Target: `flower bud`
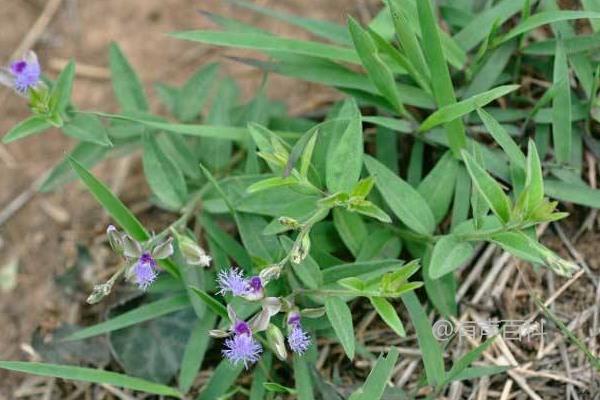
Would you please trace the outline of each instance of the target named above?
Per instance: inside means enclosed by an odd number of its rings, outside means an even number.
[[[201,247],[194,241],[188,237],[183,235],[178,237],[178,244],[184,258],[188,264],[193,265],[198,265],[204,267],[210,267],[211,257],[206,254],[205,250]]]
[[[95,304],[99,302],[111,292],[112,288],[112,283],[105,283],[103,284],[95,285],[92,292],[86,300],[87,304]]]
[[[217,329],[213,329],[208,331],[209,336],[217,338],[223,338],[228,337],[232,334],[229,332]]]
[[[296,264],[300,264],[306,257],[309,253],[310,249],[310,238],[308,234],[303,232],[300,238],[296,242],[292,249],[291,258],[292,263]]]
[[[277,279],[279,278],[281,271],[281,266],[277,265],[272,265],[260,271],[259,276],[262,281],[266,283],[266,282]]]
[[[283,216],[278,219],[278,220],[280,224],[285,226],[291,229],[297,229],[301,227],[301,224],[295,219],[288,217]]]
[[[267,343],[277,357],[281,360],[285,360],[287,357],[287,351],[285,345],[285,339],[280,329],[276,326],[270,323],[266,332]]]
[[[151,257],[156,260],[165,259],[169,257],[173,254],[174,249],[172,243],[173,239],[170,237],[152,249]]]
[[[573,275],[573,273],[579,269],[578,265],[572,262],[566,260],[551,252],[550,251],[545,260],[549,268],[550,268],[558,274],[562,276],[569,277]]]
[[[322,307],[318,308],[308,308],[302,309],[301,314],[303,317],[312,318],[319,318],[325,315],[325,309]]]
[[[143,251],[142,246],[135,240],[128,235],[122,235],[123,239],[124,247],[123,255],[129,258],[138,259],[142,255]]]
[[[109,225],[106,232],[109,244],[115,253],[119,255],[122,255],[124,251],[124,245],[123,234],[117,230],[116,226]]]

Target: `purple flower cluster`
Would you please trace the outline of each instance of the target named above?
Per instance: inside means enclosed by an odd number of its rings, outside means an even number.
[[[306,331],[301,327],[300,317],[299,313],[295,312],[289,315],[287,323],[289,329],[288,338],[288,344],[291,350],[296,353],[302,355],[309,347],[311,342],[310,337]]]
[[[248,278],[244,277],[243,272],[234,267],[227,270],[220,271],[217,276],[217,283],[220,289],[218,293],[222,295],[229,294],[235,296],[248,297],[253,299],[257,299],[262,297],[264,290],[263,282],[259,276],[255,276]]]
[[[157,264],[153,257],[148,252],[144,252],[133,267],[134,279],[135,284],[137,284],[140,289],[145,290],[154,282],[158,275],[157,270]]]
[[[28,51],[22,59],[11,62],[10,67],[0,72],[0,82],[12,88],[20,94],[25,95],[30,88],[35,88],[40,83],[41,77],[41,68],[37,58],[34,52]]]
[[[221,354],[234,364],[242,363],[247,368],[259,360],[263,350],[261,344],[254,338],[254,334],[267,330],[267,342],[275,349],[277,356],[282,359],[286,358],[285,340],[279,328],[270,323],[270,318],[280,312],[283,301],[276,297],[265,297],[264,288],[269,279],[264,277],[269,275],[262,272],[260,276],[245,277],[240,269],[234,267],[219,272],[216,279],[219,289],[218,293],[222,295],[230,294],[251,301],[261,301],[262,311],[246,322],[239,319],[232,307],[228,305],[229,318],[232,323],[229,331],[215,330],[211,331],[211,335],[217,337],[227,337]],[[306,352],[312,342],[310,336],[302,327],[299,312],[294,311],[288,314],[287,322],[288,332],[287,342],[291,350],[300,355]]]
[[[258,361],[263,350],[261,344],[252,336],[252,332],[248,323],[247,322],[238,320],[234,324],[232,329],[233,333],[233,336],[225,341],[225,347],[222,351],[223,356],[230,360],[234,364],[243,363],[245,368],[248,369],[249,365],[256,363]]]

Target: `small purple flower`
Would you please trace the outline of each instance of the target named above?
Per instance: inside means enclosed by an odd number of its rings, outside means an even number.
[[[309,347],[311,343],[310,335],[305,331],[303,329],[300,322],[300,315],[297,313],[293,313],[288,317],[288,321],[287,321],[289,329],[288,338],[288,343],[292,351],[298,354],[302,355]]]
[[[145,290],[154,282],[158,274],[156,270],[157,265],[156,262],[148,252],[144,252],[140,257],[136,263],[133,269],[134,277],[134,281],[140,289]]]
[[[4,74],[0,80],[3,83],[10,86],[19,93],[25,95],[30,88],[34,88],[40,83],[41,75],[41,68],[36,55],[31,51],[26,53],[23,59],[12,62],[8,71],[11,75]]]
[[[263,350],[261,344],[253,338],[249,324],[244,321],[236,321],[233,326],[232,330],[234,336],[225,341],[225,347],[222,351],[223,356],[227,358],[231,362],[236,365],[241,362],[243,363],[246,369],[248,369],[249,365],[256,363],[258,361]]]
[[[249,279],[249,286],[251,291],[254,292],[259,292],[263,290],[263,286],[261,278],[258,276],[254,276]]]
[[[217,283],[220,288],[218,293],[224,295],[230,293],[234,296],[242,296],[248,293],[250,289],[250,284],[246,278],[244,278],[243,274],[238,268],[232,268],[227,271],[223,270],[218,273],[217,279]]]
[[[251,335],[251,330],[249,325],[247,322],[238,320],[234,323],[232,331],[236,335],[246,334]]]

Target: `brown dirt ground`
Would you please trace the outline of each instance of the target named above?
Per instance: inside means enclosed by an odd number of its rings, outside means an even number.
[[[61,62],[73,57],[80,66],[74,90],[74,101],[79,108],[116,111],[110,83],[106,78],[107,50],[111,41],[118,42],[145,83],[151,96],[153,82],[162,81],[178,85],[205,62],[223,60],[222,72],[236,76],[246,98],[259,86],[261,76],[256,71],[222,59],[224,51],[169,38],[164,34],[171,31],[207,27],[212,25],[195,11],[201,9],[234,17],[289,36],[306,37],[306,33],[244,11],[217,0],[114,0],[92,1],[63,0],[57,13],[35,46],[46,73],[53,77],[59,72]],[[29,343],[33,330],[40,325],[50,327],[75,318],[79,309],[57,292],[52,279],[73,263],[77,242],[88,244],[103,231],[107,221],[98,205],[77,185],[71,184],[51,194],[37,194],[7,222],[0,226],[0,269],[14,259],[19,260],[15,288],[0,294],[0,360],[15,360],[27,357],[25,344]],[[73,146],[73,141],[56,131],[8,145],[0,144],[0,211],[29,187],[40,175],[58,161]],[[40,0],[3,0],[0,16],[0,61],[6,63],[49,1]],[[258,3],[306,16],[343,22],[347,13],[363,14],[369,10],[354,1],[286,0],[274,1],[266,0]],[[291,107],[305,108],[309,99],[314,100],[314,95],[331,97],[332,93],[316,86],[279,77],[272,77],[268,90],[270,97],[284,101]],[[5,131],[29,114],[25,102],[2,87],[0,91],[0,133]],[[123,195],[128,204],[144,201],[145,185],[139,178],[139,164],[136,160],[124,184]],[[12,390],[23,377],[0,371],[0,398],[13,398]],[[115,166],[101,165],[96,171],[110,182]],[[81,70],[83,64],[93,67],[90,74]]]

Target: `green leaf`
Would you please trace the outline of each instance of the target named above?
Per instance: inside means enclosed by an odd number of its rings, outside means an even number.
[[[184,352],[178,379],[179,383],[179,388],[185,393],[189,391],[193,384],[197,376],[203,362],[205,354],[208,349],[211,338],[207,332],[214,327],[216,319],[215,314],[206,312],[201,320],[197,321],[190,335]]]
[[[239,243],[220,228],[209,215],[203,213],[199,219],[206,232],[218,246],[224,250],[239,266],[248,266],[252,265],[252,260],[244,248]]]
[[[461,223],[467,220],[470,206],[470,196],[467,195],[471,192],[471,184],[469,174],[465,167],[460,164],[456,182],[453,203],[452,215],[451,230]]]
[[[438,223],[442,221],[446,215],[450,206],[453,196],[453,192],[459,169],[459,164],[457,160],[453,158],[451,152],[446,152],[429,173],[419,184],[417,190],[422,197],[426,200],[435,218],[435,222]]]
[[[526,161],[525,156],[519,147],[497,120],[492,117],[489,113],[482,109],[478,109],[477,111],[480,118],[483,122],[490,134],[494,139],[502,148],[511,162],[516,166],[524,170],[526,167]]]
[[[239,93],[239,89],[235,81],[228,79],[223,79],[220,84],[217,92],[214,98],[219,100],[213,102],[209,112],[205,120],[205,123],[216,126],[229,126],[235,123],[232,111],[237,104]],[[200,153],[199,155],[204,164],[213,170],[220,170],[226,167],[231,158],[233,147],[233,143],[229,140],[225,140],[218,138],[201,137],[195,151]],[[182,102],[187,102],[184,97]],[[247,135],[245,140],[248,141]]]
[[[52,111],[60,114],[60,113],[64,112],[70,101],[71,97],[73,82],[75,75],[75,62],[71,59],[60,73],[52,90],[52,102],[56,101],[55,106]]]
[[[48,129],[54,126],[48,122],[45,116],[37,115],[33,115],[20,122],[16,125],[11,128],[2,139],[2,143],[9,143],[16,140],[35,134],[39,133]]]
[[[569,81],[569,74],[566,53],[562,41],[558,41],[557,44],[554,63],[553,80],[555,84],[560,83],[552,103],[552,134],[556,159],[560,163],[568,163],[571,159],[572,130],[571,121],[571,99]]]
[[[469,85],[461,95],[462,98],[467,98],[490,89],[498,80],[501,76],[513,55],[517,45],[516,41],[510,41],[492,50],[490,55],[483,61],[470,81]],[[475,18],[477,21],[479,18]]]
[[[169,383],[177,374],[184,354],[185,346],[196,318],[193,309],[187,309],[172,313],[112,332],[108,335],[113,351],[113,355],[119,363],[128,374],[136,376],[165,384]],[[125,307],[130,307],[126,303]]]
[[[286,13],[270,8],[258,6],[256,4],[240,0],[226,0],[239,6],[252,10],[256,12],[288,23],[302,28],[310,32],[315,35],[331,41],[344,44],[349,43],[350,40],[346,31],[342,26],[328,21],[304,18],[300,16]]]
[[[144,241],[148,239],[149,235],[143,226],[132,213],[108,188],[105,184],[100,181],[75,159],[70,156],[69,162],[74,170],[88,189],[96,199],[122,228],[135,239],[139,241]]]
[[[490,238],[490,240],[499,245],[505,250],[518,257],[527,261],[543,265],[545,263],[540,252],[540,247],[544,247],[522,232],[501,232],[493,234]]]
[[[434,216],[425,199],[411,186],[374,158],[365,154],[365,164],[369,172],[375,179],[376,186],[386,202],[399,219],[410,228],[419,233],[427,235],[433,233],[435,226]]]
[[[383,61],[378,53],[377,47],[367,32],[351,17],[348,18],[348,26],[356,50],[361,60],[362,65],[364,66],[371,81],[382,95],[389,101],[397,112],[404,113],[404,108],[400,101],[392,72]]]
[[[355,354],[355,340],[352,316],[349,308],[344,301],[337,297],[327,297],[325,300],[325,308],[327,316],[348,358],[352,360]]]
[[[454,274],[446,274],[437,279],[433,279],[430,273],[431,263],[431,259],[433,251],[433,246],[428,244],[424,250],[424,254],[421,254],[423,266],[423,270],[422,274],[427,295],[431,302],[441,315],[447,318],[451,316],[456,317],[458,308],[456,300],[457,282]]]
[[[472,18],[471,22],[453,37],[463,50],[470,51],[489,34],[490,28],[494,23],[501,25],[513,15],[519,12],[523,6],[523,0],[503,0],[497,2],[492,6],[486,8],[477,14],[476,18]]]
[[[397,269],[402,266],[403,262],[398,260],[374,260],[369,261],[350,263],[345,263],[329,267],[323,270],[323,282],[325,285],[333,283],[344,278],[369,274],[375,273],[380,274],[384,272]]]
[[[178,209],[184,205],[187,199],[187,187],[181,170],[160,149],[154,136],[146,134],[143,139],[144,150],[143,159],[144,174],[148,183],[154,194],[168,207],[172,209]]]
[[[164,385],[117,373],[89,368],[51,364],[11,361],[0,361],[0,368],[13,371],[42,376],[53,377],[70,380],[113,385],[119,387],[160,395],[182,398],[184,396],[175,389],[169,387]]]
[[[392,221],[390,216],[380,208],[371,202],[366,200],[362,200],[362,201],[351,204],[348,206],[348,210],[377,219],[381,222],[386,223],[391,223]]]
[[[189,287],[198,297],[201,301],[205,303],[208,308],[215,314],[224,319],[227,320],[229,319],[227,308],[220,302],[201,289],[194,287]]]
[[[267,71],[307,81],[335,87],[349,93],[363,93],[367,95],[378,95],[378,91],[366,75],[354,71],[346,67],[331,61],[304,56],[287,57],[283,58],[278,53],[278,58],[282,58],[282,62],[271,62],[248,58],[235,58],[235,60]],[[402,103],[428,109],[434,108],[434,103],[430,95],[423,90],[414,86],[402,83],[396,83],[399,98]],[[380,99],[383,107],[389,107],[389,103],[378,97],[371,97],[371,102]]]
[[[504,85],[473,96],[460,102],[447,105],[439,109],[429,116],[420,126],[418,130],[421,132],[427,131],[438,125],[448,123],[468,114],[473,111],[484,106],[500,97],[512,92],[520,87],[520,85]]]
[[[600,190],[592,188],[575,183],[571,183],[555,180],[544,180],[544,186],[546,194],[551,197],[565,202],[569,202],[593,208],[600,208]]]
[[[293,356],[293,366],[295,385],[298,397],[298,400],[314,400],[313,388],[314,386],[310,375],[309,364],[308,360],[306,355],[301,356],[294,353]]]
[[[335,208],[333,211],[333,220],[335,228],[345,244],[354,256],[356,257],[368,236],[368,229],[360,216],[340,208]]]
[[[502,42],[505,42],[524,33],[546,24],[550,24],[556,22],[577,19],[583,19],[587,18],[592,19],[596,19],[600,18],[600,13],[587,11],[561,10],[556,10],[554,11],[545,11],[533,15],[521,22],[511,30],[502,38]]]
[[[426,85],[424,89],[429,91],[430,72],[425,60],[424,56],[415,31],[412,28],[408,17],[400,6],[394,0],[388,0],[386,3],[390,11],[395,31],[397,35],[400,44],[414,70],[417,75],[417,82],[421,81]]]
[[[462,154],[465,164],[473,182],[479,193],[482,195],[486,202],[496,215],[505,223],[509,221],[511,217],[511,204],[510,200],[501,187],[475,160],[469,153],[463,150]]]
[[[439,344],[433,335],[432,331],[432,327],[425,311],[419,302],[418,298],[414,292],[409,292],[402,295],[402,299],[409,313],[411,320],[415,326],[419,347],[422,352],[422,357],[428,384],[435,385],[442,383],[445,377],[444,363],[442,351]]]
[[[398,348],[392,347],[386,357],[380,356],[372,371],[370,373],[362,387],[357,390],[349,397],[349,400],[380,400],[382,397],[390,379],[399,355]]]
[[[294,389],[288,388],[281,385],[277,389],[269,385],[278,385],[278,384],[271,382],[267,382],[271,375],[273,354],[269,352],[264,353],[254,371],[253,375],[252,384],[250,389],[249,400],[264,400],[267,391],[271,389],[277,390],[278,389],[291,391],[290,393],[294,394],[295,393]]]
[[[353,101],[353,116],[348,123],[347,127],[340,136],[333,139],[329,144],[327,155],[326,172],[326,179],[327,187],[331,193],[342,192],[350,192],[359,179],[362,168],[363,142],[362,126],[361,121],[360,114],[355,103]]]
[[[399,256],[402,246],[400,239],[390,230],[383,228],[373,230],[371,233],[368,240],[364,242],[357,257],[356,256],[357,261],[361,261],[396,258]]]
[[[222,46],[230,47],[251,49],[269,52],[281,52],[322,58],[353,63],[359,63],[359,59],[354,51],[349,48],[310,41],[285,38],[265,34],[211,31],[199,31],[187,31],[171,33],[171,36],[180,39]]]
[[[202,108],[209,96],[210,89],[216,78],[218,70],[218,64],[211,63],[198,70],[183,86],[176,99],[175,108],[175,112],[179,120],[183,122],[190,122],[196,119]]]
[[[481,344],[474,349],[470,351],[453,364],[452,368],[451,368],[446,377],[446,382],[450,382],[456,379],[464,370],[481,356],[494,342],[497,336],[492,336],[487,339]]]
[[[386,324],[397,334],[402,337],[406,337],[406,333],[402,322],[398,315],[397,311],[391,303],[386,299],[382,297],[370,297],[370,301],[376,311]]]
[[[212,374],[208,382],[204,387],[202,391],[197,398],[197,400],[214,400],[225,394],[227,390],[231,387],[244,368],[243,364],[239,363],[236,365],[232,365],[227,359],[223,359],[218,365]]]
[[[50,192],[60,185],[69,181],[75,179],[76,175],[70,165],[69,158],[72,158],[79,161],[84,166],[89,168],[104,158],[109,148],[107,147],[85,142],[80,142],[63,160],[53,167],[39,187],[39,192]]]
[[[428,274],[433,279],[437,279],[453,271],[464,264],[473,255],[474,250],[471,244],[465,241],[460,240],[457,236],[450,234],[441,237],[436,243],[433,249]]]
[[[190,307],[190,303],[186,294],[158,300],[141,306],[100,323],[80,330],[62,339],[66,341],[80,340],[121,329],[180,310]]]
[[[297,390],[287,387],[286,387],[280,384],[272,382],[265,382],[264,384],[263,382],[263,387],[270,392],[279,393],[284,393],[293,395],[297,394]]]
[[[235,219],[242,242],[249,254],[254,258],[273,263],[277,261],[281,252],[279,242],[275,236],[267,236],[263,232],[267,225],[267,223],[264,218],[258,215],[247,213],[237,213]]]
[[[523,54],[546,56],[555,55],[556,51],[557,42],[562,40],[566,54],[573,54],[597,49],[600,45],[600,32],[589,35],[581,35],[559,39],[550,39],[531,43],[522,49]]]
[[[111,74],[113,87],[118,103],[123,111],[147,111],[149,108],[144,90],[139,78],[125,57],[120,48],[116,43],[111,43],[109,50],[109,63]]]
[[[544,200],[544,190],[543,173],[540,159],[534,142],[530,139],[528,146],[527,166],[526,175],[526,180],[525,185],[528,192],[527,204],[526,211],[531,212]]]
[[[281,177],[277,176],[261,180],[251,185],[247,189],[247,193],[254,193],[265,190],[278,187],[287,186],[293,186],[301,184],[295,177]]]
[[[421,0],[416,2],[421,31],[422,42],[427,44],[423,49],[426,61],[430,68],[431,74],[431,84],[438,107],[443,107],[455,103],[456,99],[449,71],[443,51],[436,19],[431,2],[431,0]],[[457,119],[445,125],[448,141],[455,157],[458,157],[461,149],[465,147],[466,143],[466,137],[463,122]]]
[[[80,140],[104,146],[112,146],[112,143],[109,138],[106,129],[98,117],[90,114],[76,114],[75,117],[70,120],[63,125],[62,129],[65,134]]]

